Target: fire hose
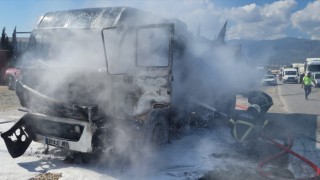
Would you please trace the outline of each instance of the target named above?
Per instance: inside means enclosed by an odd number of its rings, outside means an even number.
[[[271,176],[272,175],[268,174],[262,170],[263,166],[272,161],[273,161],[278,158],[287,153],[291,154],[304,162],[310,166],[315,171],[316,175],[312,177],[302,179],[319,179],[320,177],[320,168],[315,164],[306,158],[295,152],[291,149],[291,148],[293,144],[293,139],[291,135],[287,133],[287,138],[288,144],[287,146],[282,144],[278,142],[270,136],[261,133],[260,135],[265,139],[272,143],[275,146],[283,150],[279,153],[260,162],[257,166],[257,170],[261,176],[268,177],[266,178],[271,178]]]
[[[257,166],[257,170],[261,176],[269,178],[271,178],[272,175],[265,172],[262,169],[265,165],[275,160],[288,153],[291,154],[301,160],[307,164],[315,171],[316,175],[314,177],[306,178],[309,179],[319,179],[320,177],[320,168],[315,164],[306,158],[295,152],[291,149],[293,145],[293,139],[291,135],[292,134],[286,133],[287,143],[287,145],[285,145],[281,144],[274,139],[270,136],[264,133],[260,133],[260,136],[264,139],[268,141],[278,148],[283,149],[280,152],[272,156],[261,161]],[[238,104],[235,106],[246,111],[247,107]],[[277,178],[279,177],[274,177]]]
[[[262,169],[265,165],[273,161],[286,154],[291,154],[301,160],[307,164],[315,171],[316,175],[312,177],[302,179],[319,179],[320,177],[320,168],[315,164],[306,158],[299,154],[295,152],[291,149],[293,145],[293,140],[292,136],[288,133],[286,135],[287,141],[287,145],[282,144],[278,142],[272,137],[266,133],[258,133],[262,138],[268,141],[278,148],[282,149],[282,151],[276,154],[261,161],[257,166],[257,170],[261,176],[271,179],[280,179],[277,177],[273,176],[275,178],[272,178],[272,176],[272,175],[265,172]],[[231,117],[230,116],[224,113],[218,111],[214,108],[202,103],[198,102],[196,103],[206,108],[217,113],[222,117],[229,119]],[[236,107],[241,108],[239,109],[247,110],[248,108],[244,106],[236,104]]]

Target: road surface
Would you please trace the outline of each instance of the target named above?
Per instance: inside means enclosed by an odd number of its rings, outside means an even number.
[[[140,158],[132,169],[123,169],[122,163],[115,163],[109,159],[105,161],[90,163],[85,165],[79,164],[66,164],[61,160],[65,157],[60,150],[56,148],[50,148],[49,154],[42,154],[44,147],[37,143],[32,143],[24,155],[15,159],[11,158],[6,149],[4,142],[0,140],[0,158],[2,162],[2,167],[0,170],[0,179],[29,179],[38,175],[46,175],[45,173],[58,176],[62,175],[61,180],[66,179],[197,179],[210,172],[206,179],[244,179],[248,180],[263,179],[256,171],[256,166],[264,156],[256,158],[249,154],[232,139],[229,128],[222,126],[218,126],[213,129],[202,129],[190,130],[172,139],[170,144],[167,145],[152,157],[146,162],[142,163]],[[319,92],[312,94],[309,101],[304,101],[302,88],[295,84],[280,84],[277,86],[263,87],[263,90],[272,96],[274,104],[269,111],[267,118],[291,131],[294,135],[294,144],[293,149],[302,155],[305,156],[320,166],[320,152],[315,143],[316,137],[318,117],[316,108],[307,112],[302,111],[304,107],[313,103],[317,105],[316,97],[320,97]],[[0,109],[0,131],[6,131],[15,123],[5,121],[16,121],[23,115],[15,109],[20,108],[17,100],[12,92],[0,87],[0,97],[3,103]],[[302,178],[309,177],[313,175],[312,169],[299,160],[292,156],[288,156],[290,161],[285,166],[279,167],[278,165],[272,166],[280,171],[287,169],[294,174],[295,178]],[[269,151],[263,145],[262,147],[265,151]],[[267,167],[263,169],[268,171]]]
[[[306,157],[318,166],[320,166],[320,142],[320,132],[320,92],[320,88],[313,88],[308,100],[305,99],[304,94],[304,90],[302,89],[300,84],[288,84],[278,83],[278,89],[279,97],[283,103],[287,113],[271,113],[269,118],[271,118],[282,126],[289,130],[293,135],[294,139],[294,143],[293,150],[302,155]],[[299,170],[302,174],[307,169],[304,163],[297,159],[290,156],[290,160],[295,174],[299,174]]]

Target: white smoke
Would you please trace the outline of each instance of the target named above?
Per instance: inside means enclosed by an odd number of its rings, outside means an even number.
[[[158,76],[147,70],[152,68],[135,67],[141,57],[145,66],[145,60],[160,52],[170,49],[154,48],[154,45],[161,44],[163,39],[159,37],[159,31],[142,34],[148,37],[152,39],[139,39],[136,44],[135,33],[128,25],[132,25],[149,23],[156,24],[162,21],[156,14],[148,16],[140,16],[136,19],[130,18],[115,29],[108,29],[102,32],[97,29],[58,28],[38,30],[40,37],[35,37],[36,41],[49,45],[35,48],[41,52],[32,58],[32,66],[37,67],[33,73],[40,73],[37,80],[37,84],[29,85],[44,94],[63,102],[76,103],[83,105],[99,104],[99,109],[116,132],[112,140],[117,150],[127,158],[133,166],[133,172],[139,172],[134,167],[138,167],[140,176],[148,172],[148,157],[154,155],[147,147],[142,156],[134,149],[139,147],[139,142],[135,143],[134,138],[142,138],[129,126],[125,123],[127,118],[131,118],[135,111],[134,106],[136,102],[135,98],[145,91],[144,87],[137,87],[134,75],[145,73],[148,76]],[[212,40],[205,39],[190,33],[182,22],[169,20],[175,22],[174,37],[173,67],[172,72],[174,76],[173,85],[173,98],[175,102],[173,106],[187,107],[189,104],[181,104],[190,96],[211,105],[226,104],[222,99],[232,98],[235,93],[248,90],[251,78],[254,74],[249,66],[239,57],[235,48]],[[151,54],[140,54],[136,52],[137,46],[142,51],[149,48],[155,51]],[[169,58],[169,53],[165,53],[163,57],[156,57],[162,60]],[[152,88],[152,82],[142,81]],[[167,75],[165,71],[160,71],[158,75]],[[133,60],[138,56],[137,63]],[[104,55],[106,49],[107,61]],[[161,62],[160,66],[167,64]],[[109,159],[102,159],[103,162]]]

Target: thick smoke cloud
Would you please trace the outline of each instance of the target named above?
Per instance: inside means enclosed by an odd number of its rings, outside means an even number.
[[[37,75],[33,82],[26,83],[38,91],[62,102],[75,103],[81,105],[99,105],[100,111],[106,118],[107,125],[112,127],[115,136],[111,138],[117,151],[130,160],[134,167],[138,167],[147,172],[146,166],[140,167],[142,160],[146,160],[154,154],[147,147],[143,155],[133,152],[136,147],[141,148],[133,139],[143,138],[136,135],[134,130],[124,122],[136,112],[137,104],[135,97],[139,97],[145,92],[151,92],[155,86],[152,82],[142,80],[133,75],[149,77],[166,76],[169,71],[151,71],[147,68],[135,67],[135,63],[137,44],[142,51],[149,48],[154,50],[152,54],[140,54],[143,59],[155,54],[170,50],[160,47],[154,48],[154,45],[163,44],[159,38],[159,31],[147,33],[143,33],[142,37],[147,37],[151,39],[141,39],[141,43],[150,42],[142,45],[135,43],[136,32],[127,25],[144,24],[150,22],[154,24],[162,22],[162,18],[152,14],[148,16],[139,16],[135,18],[128,18],[116,29],[110,29],[102,32],[90,26],[84,29],[72,28],[59,28],[36,30],[34,40],[42,45],[34,47],[33,54],[26,55],[26,59],[34,69],[29,73]],[[189,97],[213,106],[224,105],[237,93],[248,90],[252,79],[256,76],[249,65],[242,61],[236,46],[230,46],[220,42],[203,38],[188,31],[188,26],[178,20],[168,20],[175,23],[174,36],[173,57],[173,74],[174,78],[172,86],[174,106],[185,108],[191,104],[184,104]],[[72,26],[77,26],[77,21],[69,20],[67,26],[75,22]],[[104,41],[107,54],[107,62],[104,56],[104,48],[103,43]],[[168,58],[168,53],[164,53],[159,59]],[[79,28],[87,22],[79,22]],[[34,105],[39,102],[29,102]],[[160,83],[164,79],[158,79]],[[111,140],[106,137],[105,141]],[[169,42],[166,38],[164,42]],[[164,84],[169,83],[164,80]]]

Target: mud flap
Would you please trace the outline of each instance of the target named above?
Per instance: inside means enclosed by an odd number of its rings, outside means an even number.
[[[30,128],[28,128],[26,121],[22,118],[10,129],[7,131],[1,134],[1,136],[4,140],[7,147],[8,151],[13,158],[16,158],[24,154],[24,153],[29,146],[32,141],[32,133]]]

